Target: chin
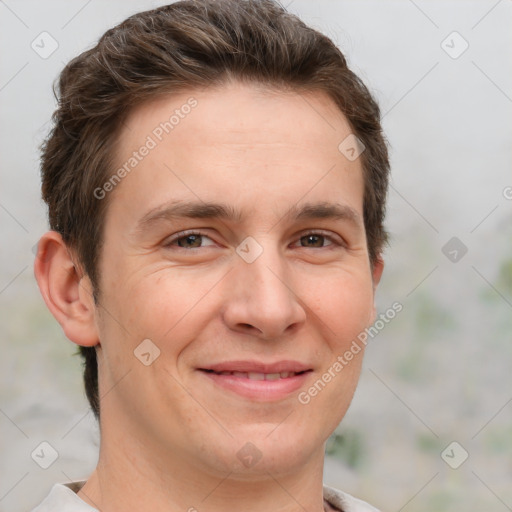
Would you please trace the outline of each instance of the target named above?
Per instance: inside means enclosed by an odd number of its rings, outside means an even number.
[[[228,458],[223,460],[228,464],[224,471],[231,472],[237,479],[254,478],[260,476],[267,479],[269,473],[275,476],[287,474],[295,468],[302,467],[319,454],[323,455],[324,447],[324,436],[320,435],[314,436],[310,429],[308,435],[297,425],[289,424],[287,429],[284,424],[279,426],[273,425],[263,430],[260,424],[256,433],[253,428],[247,429],[247,434],[239,433],[228,440],[225,453],[229,453]]]

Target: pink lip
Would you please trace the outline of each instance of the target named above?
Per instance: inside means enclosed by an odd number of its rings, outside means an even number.
[[[199,369],[203,375],[220,387],[244,397],[258,402],[277,401],[285,398],[303,386],[312,369],[300,363],[293,361],[281,361],[270,364],[252,361],[232,361],[212,365]],[[245,376],[226,374],[220,374],[220,372],[235,372],[239,374],[250,373],[265,374],[265,379],[268,374],[289,373],[294,374],[272,380],[253,380]]]

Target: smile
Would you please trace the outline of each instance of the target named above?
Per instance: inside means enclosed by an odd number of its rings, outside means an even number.
[[[232,361],[210,366],[209,368],[199,368],[201,374],[205,376],[213,385],[215,390],[219,390],[223,393],[235,394],[255,402],[274,402],[288,398],[297,392],[304,384],[312,370],[306,366],[293,361],[284,361],[268,364],[251,361]]]
[[[225,376],[230,375],[237,378],[256,380],[260,381],[263,380],[272,381],[280,379],[285,379],[295,376],[305,372],[289,372],[269,373],[251,372],[229,371],[215,372],[212,370],[204,370],[219,375]]]

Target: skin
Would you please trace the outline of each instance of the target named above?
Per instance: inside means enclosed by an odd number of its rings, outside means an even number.
[[[98,465],[78,497],[105,512],[125,510],[181,511],[190,510],[223,512],[233,506],[246,511],[323,511],[322,486],[325,441],[345,415],[360,375],[363,350],[306,405],[299,403],[298,393],[308,389],[375,319],[374,294],[382,272],[382,260],[370,266],[363,222],[363,183],[361,158],[349,162],[337,147],[352,131],[345,117],[324,93],[297,94],[234,82],[219,87],[161,98],[132,110],[120,137],[115,156],[120,167],[156,127],[193,95],[198,105],[114,188],[109,199],[100,264],[100,303],[93,302],[91,285],[56,232],[48,232],[41,238],[35,272],[43,297],[69,339],[82,346],[97,346],[101,405],[101,445]],[[299,389],[279,399],[248,398],[218,385],[198,368],[226,360],[299,361],[311,368]],[[241,219],[193,218],[162,219],[137,231],[137,223],[151,210],[174,200],[224,203],[240,211]],[[292,208],[307,203],[336,203],[356,214],[351,218],[318,218],[298,220],[284,216]],[[160,356],[147,367],[133,353],[143,339],[149,339],[160,349]],[[235,250],[250,235],[264,251],[253,263],[246,263]],[[236,453],[250,441],[261,459],[247,468]],[[201,233],[202,237],[176,240],[176,234],[188,230]]]

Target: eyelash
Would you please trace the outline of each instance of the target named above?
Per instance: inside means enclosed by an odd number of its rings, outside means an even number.
[[[189,236],[194,235],[200,236],[208,238],[213,241],[208,235],[199,231],[186,231],[178,233],[169,240],[169,241],[165,243],[164,247],[167,248],[173,247],[174,243],[181,239]],[[321,236],[330,241],[333,246],[346,247],[345,242],[340,242],[333,236],[321,231],[309,231],[304,233],[299,236],[298,241],[302,238],[311,235],[317,236]],[[181,249],[186,251],[190,251],[196,249],[200,249],[204,247],[192,248],[185,248],[176,246],[177,249]],[[314,247],[311,249],[328,249],[331,245],[320,247]],[[307,250],[309,247],[300,247]]]

